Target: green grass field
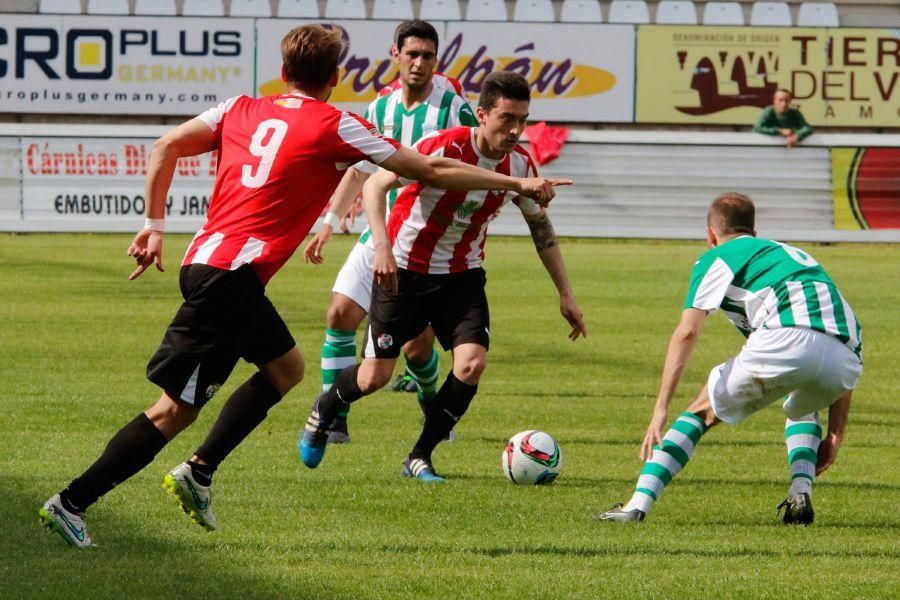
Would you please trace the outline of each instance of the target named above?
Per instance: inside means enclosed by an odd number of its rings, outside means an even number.
[[[220,468],[213,488],[220,531],[210,535],[188,520],[161,488],[162,476],[197,448],[226,397],[252,370],[243,364],[193,427],[169,444],[152,465],[98,502],[87,515],[96,550],[75,551],[37,525],[39,505],[92,462],[113,433],[158,397],[158,390],[143,378],[144,368],[180,301],[176,272],[189,236],[167,236],[166,273],[149,272],[133,283],[125,252],[130,235],[1,235],[0,240],[0,521],[10,530],[0,537],[0,596],[7,598],[193,597],[304,598],[698,597],[837,598],[895,596],[900,577],[900,464],[898,453],[900,374],[900,245],[805,245],[835,279],[863,323],[867,361],[838,462],[816,485],[817,522],[810,528],[785,528],[775,514],[788,482],[781,413],[775,405],[737,428],[720,427],[704,437],[690,465],[668,488],[646,523],[639,526],[599,523],[591,518],[612,503],[628,499],[640,464],[636,454],[650,413],[668,338],[677,319],[691,266],[704,247],[700,242],[566,241],[563,247],[574,289],[588,321],[589,339],[569,342],[555,293],[528,239],[494,238],[486,246],[493,343],[481,388],[453,443],[440,446],[434,463],[450,482],[432,487],[400,478],[400,464],[419,431],[419,412],[413,396],[383,391],[358,403],[351,416],[352,444],[332,448],[319,470],[305,470],[295,451],[297,436],[319,384],[318,356],[331,283],[353,240],[346,235],[329,246],[323,268],[292,260],[269,286],[269,295],[291,328],[307,360],[307,378]],[[499,460],[506,438],[528,427],[547,430],[561,443],[565,465],[558,484],[545,488],[515,487],[503,477]],[[673,415],[697,392],[710,367],[739,350],[743,338],[717,314],[707,326],[673,407]]]

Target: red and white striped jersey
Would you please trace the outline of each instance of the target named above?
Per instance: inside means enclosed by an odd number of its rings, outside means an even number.
[[[343,112],[323,102],[298,94],[286,94],[255,99],[245,96],[234,97],[198,116],[215,132],[218,139],[219,163],[206,221],[188,248],[182,265],[203,264],[226,270],[233,270],[250,263],[262,282],[266,283],[290,257],[311,229],[348,166],[362,159],[380,163],[392,156],[399,146],[397,142],[382,137],[369,122],[351,113]]]
[[[488,226],[508,200],[506,190],[482,191],[449,191],[428,187],[419,182],[410,182],[401,191],[390,213],[387,230],[398,267],[419,273],[442,274],[458,272],[480,267],[484,258],[484,247]],[[512,153],[499,160],[490,159],[480,153],[476,144],[476,128],[457,127],[432,134],[421,139],[413,148],[423,154],[450,158],[515,177],[533,177],[538,175],[534,163],[525,149],[517,145]],[[541,209],[533,200],[518,196],[512,200],[524,214],[537,214]]]
[[[455,78],[447,76],[439,72],[433,72],[432,77],[432,83],[435,88],[446,89],[452,90],[458,95],[465,98],[465,94],[461,83]],[[402,83],[399,76],[390,83],[381,88],[377,94],[379,97],[390,94],[395,91],[402,88]]]

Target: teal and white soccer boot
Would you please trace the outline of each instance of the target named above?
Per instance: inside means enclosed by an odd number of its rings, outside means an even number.
[[[633,522],[642,522],[647,514],[638,509],[627,510],[623,510],[623,503],[617,503],[610,509],[602,513],[596,517],[597,520],[604,521]]]
[[[324,457],[329,438],[329,431],[328,424],[324,423],[320,417],[318,409],[320,399],[328,392],[323,392],[314,402],[311,412],[298,443],[298,448],[302,463],[309,468],[317,468]]]
[[[62,505],[60,495],[56,494],[47,500],[39,512],[39,522],[46,528],[57,533],[71,546],[79,548],[86,548],[94,546],[86,528],[84,515],[68,511]]]
[[[777,508],[779,514],[784,508],[783,523],[788,524],[811,525],[814,520],[814,511],[812,505],[811,499],[808,493],[802,492],[790,496],[783,501]]]
[[[407,458],[403,464],[403,476],[409,478],[415,478],[424,482],[439,483],[445,482],[446,479],[436,474],[430,460],[419,458]]]
[[[215,531],[218,527],[217,521],[211,508],[211,496],[210,487],[201,485],[193,477],[190,465],[185,462],[176,467],[164,477],[163,488],[178,500],[181,508],[193,521],[208,531]]]

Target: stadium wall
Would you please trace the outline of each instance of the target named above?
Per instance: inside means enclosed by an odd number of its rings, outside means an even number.
[[[551,210],[558,234],[578,237],[703,238],[706,207],[718,193],[732,190],[749,194],[757,203],[760,234],[778,239],[802,241],[900,241],[900,190],[896,175],[900,162],[900,136],[836,134],[811,136],[802,147],[788,150],[770,138],[750,133],[573,131],[559,158],[540,170],[547,175],[574,179],[576,186],[560,188]],[[79,125],[0,125],[0,231],[53,231],[132,232],[141,226],[143,217],[145,172],[152,142],[167,129],[159,126],[106,127]],[[167,218],[169,231],[194,232],[204,222],[215,173],[216,157],[209,154],[179,162],[170,192]],[[496,234],[527,235],[527,229],[514,208],[507,207],[490,229]],[[365,219],[359,219],[354,228],[360,231]]]
[[[532,120],[664,127],[668,125],[751,124],[778,86],[795,87],[800,107],[815,126],[896,127],[900,120],[900,36],[889,30],[530,23],[435,22],[443,40],[439,69],[460,79],[474,101],[485,73],[503,69],[521,72],[533,83]],[[574,178],[580,185],[561,191],[553,212],[561,235],[592,236],[701,237],[703,212],[710,198],[727,188],[748,192],[759,202],[763,234],[789,239],[893,240],[900,231],[897,152],[900,136],[814,135],[799,148],[786,151],[776,140],[750,134],[632,131],[573,131],[560,159],[545,172]],[[114,17],[20,14],[0,15],[0,101],[0,111],[70,119],[75,115],[191,116],[236,94],[263,95],[283,92],[277,40],[302,21],[290,19]],[[143,179],[151,141],[165,129],[159,126],[85,125],[2,125],[0,144],[0,230],[18,230],[132,231],[143,211]],[[385,49],[396,23],[376,20],[340,20],[348,46],[332,101],[342,108],[362,113],[379,88],[397,75]],[[170,221],[176,230],[193,231],[202,223],[215,170],[215,156],[181,161],[170,199]],[[495,232],[526,233],[509,211],[494,225]]]

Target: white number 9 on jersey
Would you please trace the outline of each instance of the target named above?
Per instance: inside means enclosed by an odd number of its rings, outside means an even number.
[[[250,188],[258,188],[264,185],[269,175],[276,155],[285,137],[288,127],[286,122],[276,119],[262,121],[253,135],[248,150],[255,156],[261,159],[255,173],[252,165],[244,164],[242,168],[241,181],[244,186]],[[268,136],[268,143],[262,143]]]
[[[813,267],[818,266],[817,261],[810,255],[795,247],[779,242],[774,242],[784,249],[789,256],[798,263],[807,267]]]

